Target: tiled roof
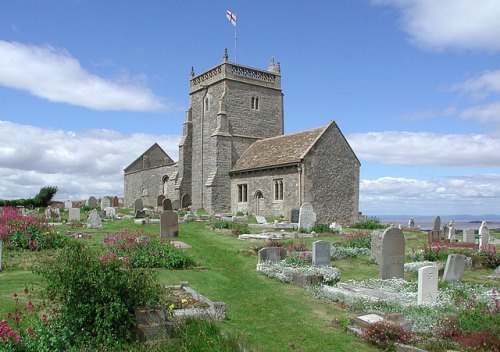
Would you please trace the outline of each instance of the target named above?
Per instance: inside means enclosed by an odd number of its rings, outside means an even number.
[[[315,143],[329,125],[323,127],[308,130],[292,134],[274,137],[256,141],[247,149],[233,167],[231,171],[240,171],[272,167],[289,164],[301,161],[305,155]]]

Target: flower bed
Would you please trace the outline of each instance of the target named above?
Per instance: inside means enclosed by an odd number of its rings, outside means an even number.
[[[322,283],[328,285],[332,285],[336,283],[340,280],[340,272],[335,267],[323,267],[305,266],[293,264],[289,264],[286,259],[278,262],[265,261],[258,264],[257,270],[269,277],[277,279],[284,282],[292,282],[294,278],[294,275],[307,276],[323,276]]]

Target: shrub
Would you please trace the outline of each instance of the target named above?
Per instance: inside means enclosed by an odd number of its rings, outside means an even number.
[[[244,216],[245,214],[241,211],[237,211],[236,216]]]
[[[311,231],[313,231],[317,233],[337,233],[339,232],[335,230],[332,230],[328,224],[316,224],[312,227]]]
[[[57,187],[52,186],[48,186],[40,189],[39,193],[33,198],[24,199],[8,200],[0,200],[0,206],[4,207],[6,206],[10,206],[14,207],[18,206],[33,207],[47,207],[57,192]]]
[[[51,300],[59,305],[58,317],[62,325],[66,327],[71,337],[71,344],[106,347],[132,338],[132,331],[135,326],[134,307],[147,306],[156,306],[160,300],[161,290],[154,273],[143,270],[127,270],[123,262],[118,260],[100,261],[92,251],[81,243],[71,242],[54,260],[44,262],[38,271],[46,281],[46,292]]]
[[[232,222],[221,220],[217,220],[219,221],[214,221],[212,224],[212,228],[215,229],[230,229],[232,226]]]
[[[238,236],[241,234],[249,234],[252,232],[247,224],[235,223],[233,223],[231,233],[236,236]]]
[[[496,246],[494,245],[489,244],[485,246],[481,246],[480,250],[477,253],[478,258],[479,256],[479,261],[483,266],[488,268],[495,269],[499,266],[500,266],[500,256],[498,256],[496,250]]]
[[[361,338],[374,345],[385,350],[391,350],[395,342],[402,343],[408,343],[413,339],[412,333],[399,324],[389,321],[381,321],[371,324],[364,328],[362,333]]]
[[[113,260],[116,258],[122,258],[121,260],[126,262],[131,268],[158,268],[177,269],[186,267],[193,262],[185,255],[183,251],[172,246],[168,243],[152,240],[139,231],[132,233],[128,228],[121,232],[107,235],[104,240],[105,247],[109,248],[111,252],[106,255],[100,257],[101,261]]]
[[[353,248],[365,248],[370,249],[371,247],[371,238],[369,233],[359,232],[355,232],[357,233],[350,233],[341,235],[342,240],[343,242],[343,246]]]
[[[352,227],[358,229],[367,229],[371,230],[378,229],[384,229],[388,227],[388,225],[386,224],[381,224],[378,220],[374,219],[369,220],[360,222],[359,222],[353,225]]]

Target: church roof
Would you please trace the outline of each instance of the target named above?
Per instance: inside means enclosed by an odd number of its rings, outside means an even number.
[[[164,166],[174,164],[174,162],[162,148],[156,143],[155,143],[143,153],[135,160],[128,166],[124,169],[124,173],[128,173],[143,170],[144,168],[143,159],[144,155],[149,157],[149,166],[145,168],[151,168],[160,166]]]
[[[239,171],[260,169],[281,166],[301,162],[304,157],[329,126],[331,122],[327,125],[322,127],[299,132],[292,134],[273,137],[256,141],[246,150],[235,164],[231,171]]]

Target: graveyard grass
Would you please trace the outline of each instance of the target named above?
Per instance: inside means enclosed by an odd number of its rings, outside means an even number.
[[[221,330],[232,339],[240,342],[249,351],[364,351],[377,350],[344,330],[344,325],[351,313],[343,309],[337,304],[315,299],[302,288],[270,279],[255,270],[257,259],[252,253],[255,246],[264,246],[264,241],[240,241],[228,231],[213,231],[208,222],[189,222],[180,224],[179,239],[193,247],[185,252],[200,268],[196,270],[172,270],[156,269],[162,285],[176,285],[183,281],[188,281],[191,287],[213,301],[222,301],[226,303],[226,320],[218,323]],[[35,293],[43,283],[40,277],[32,273],[39,259],[56,254],[54,250],[35,252],[24,250],[5,250],[3,261],[5,270],[0,273],[0,320],[5,318],[6,314],[14,310],[13,294],[22,292],[26,288]],[[128,227],[132,231],[141,230],[155,237],[159,236],[158,225],[137,225],[129,220],[103,222],[103,228],[98,230],[72,229],[72,232],[91,232],[91,238],[81,239],[97,252],[101,249],[104,237],[107,233],[119,232]],[[378,266],[368,259],[367,255],[360,255],[355,258],[333,261],[332,265],[341,270],[341,281],[352,279],[358,280],[378,277]],[[466,270],[463,281],[472,284],[479,283],[493,286],[497,285],[487,276],[491,275],[491,269]],[[425,242],[425,235],[406,234],[406,253],[413,248],[419,249]],[[323,239],[332,242],[338,240],[334,235],[306,240],[308,249],[314,240]],[[416,280],[416,273],[406,273],[406,279]],[[129,350],[141,350],[140,346],[131,345]],[[492,236],[499,237],[499,232],[493,232]],[[207,351],[214,350],[205,345]],[[173,350],[169,348],[158,351]]]

